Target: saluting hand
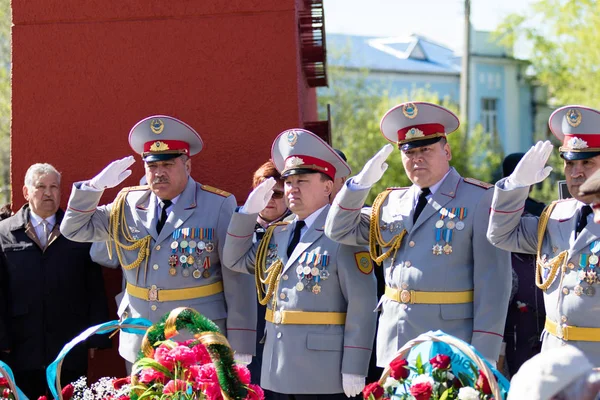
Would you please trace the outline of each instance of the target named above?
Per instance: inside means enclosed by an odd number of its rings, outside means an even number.
[[[244,205],[240,210],[241,213],[246,214],[255,214],[260,212],[266,207],[270,200],[274,192],[273,188],[276,183],[275,179],[271,177],[267,179],[260,184],[251,192],[246,201]]]
[[[393,150],[393,144],[386,144],[378,153],[367,162],[359,174],[353,178],[353,182],[361,186],[370,187],[380,180],[384,173],[388,169],[388,164],[385,162]]]
[[[518,187],[530,186],[540,182],[547,178],[552,170],[552,166],[545,166],[549,157],[552,154],[553,146],[550,141],[539,141],[526,153],[516,166],[514,172],[508,177],[511,183]]]
[[[128,169],[135,161],[134,156],[128,156],[126,157],[112,162],[97,175],[89,181],[89,185],[96,189],[103,190],[107,188],[112,188],[117,186],[133,173]]]

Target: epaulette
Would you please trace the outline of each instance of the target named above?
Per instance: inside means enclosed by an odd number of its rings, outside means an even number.
[[[410,188],[411,187],[389,187],[385,190],[406,190]]]
[[[230,193],[225,191],[211,186],[206,185],[202,185],[201,188],[206,191],[212,193],[219,195],[223,197],[228,197],[232,194]]]
[[[467,183],[486,189],[486,190],[491,188],[495,186],[494,185],[487,182],[482,181],[472,178],[463,178],[463,180]]]
[[[574,198],[567,198],[563,199],[558,199],[553,201],[552,203],[559,203],[563,202],[577,200]]]
[[[145,191],[150,189],[150,186],[148,185],[139,185],[141,186],[136,186],[126,187],[122,189],[121,189],[119,193],[126,193],[134,191]]]

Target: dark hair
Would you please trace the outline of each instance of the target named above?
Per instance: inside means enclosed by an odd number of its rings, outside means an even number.
[[[283,184],[283,180],[281,177],[281,175],[276,168],[272,160],[269,160],[260,166],[255,172],[253,176],[253,180],[252,187],[255,188],[261,183],[267,179],[272,177],[279,183]]]
[[[3,220],[13,215],[11,208],[11,204],[9,203],[7,204],[6,204],[0,208],[0,220]]]

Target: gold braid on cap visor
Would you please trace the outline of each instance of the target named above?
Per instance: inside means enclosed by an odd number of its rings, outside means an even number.
[[[578,149],[571,148],[563,146],[559,147],[559,152],[573,152],[584,153],[591,152],[589,153],[595,152],[599,152],[600,154],[600,147],[593,147],[595,148],[590,147]]]
[[[408,139],[400,140],[397,141],[397,145],[400,146],[404,144],[416,141],[423,140],[431,139],[440,137],[444,137],[447,135],[444,133],[436,133],[424,136],[412,137]]]

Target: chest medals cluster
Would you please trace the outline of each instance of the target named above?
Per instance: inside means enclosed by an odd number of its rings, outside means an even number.
[[[310,291],[314,294],[318,294],[321,293],[321,280],[325,280],[329,278],[330,274],[328,268],[330,260],[330,256],[327,254],[319,254],[315,252],[304,252],[300,257],[296,268],[296,272],[298,281],[295,286],[296,291]]]
[[[176,276],[179,272],[184,277],[192,277],[196,279],[207,278],[211,276],[210,265],[210,254],[216,249],[213,241],[214,233],[214,228],[181,228],[176,230],[172,233],[171,254],[169,257],[169,275]]]
[[[453,252],[452,241],[454,231],[462,231],[465,227],[464,219],[467,215],[467,208],[450,208],[452,209],[442,208],[438,211],[440,216],[438,220],[435,224],[435,243],[432,249],[432,253],[437,256],[442,254],[449,255]]]

